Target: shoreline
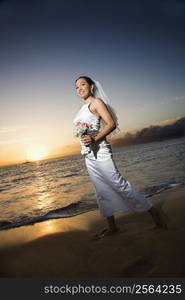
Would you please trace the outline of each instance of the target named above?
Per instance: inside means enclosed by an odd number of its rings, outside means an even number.
[[[14,222],[1,219],[3,220],[0,220],[0,232],[2,231],[20,227],[25,226],[33,225],[37,223],[42,222],[49,220],[56,220],[62,218],[70,218],[92,211],[99,209],[97,208],[90,208],[83,211],[84,210],[71,214],[71,215],[67,213],[66,215],[66,212],[71,206],[80,204],[80,201],[75,203],[75,202],[63,207],[57,209],[51,210],[44,215],[38,216],[39,217],[34,217],[30,220],[26,220],[13,223]],[[173,189],[180,186],[185,186],[185,183],[178,183],[174,184],[170,184],[167,186],[165,186],[160,189],[154,193],[149,194],[145,195],[150,201],[155,195],[159,195],[162,193]],[[133,212],[124,212],[121,214],[132,214]],[[157,204],[157,202],[154,203]]]
[[[92,235],[106,227],[106,220],[100,216],[98,209],[68,218],[52,219],[33,224],[0,231],[0,277],[27,278],[49,277],[74,278],[85,277],[89,278],[118,277],[185,277],[185,266],[184,259],[185,243],[184,239],[185,227],[185,186],[181,185],[152,196],[150,199],[153,203],[158,203],[157,206],[162,207],[164,211],[169,217],[168,230],[163,230],[157,231],[153,229],[154,225],[150,216],[147,212],[127,214],[116,214],[117,223],[120,230],[116,235],[109,236],[100,240],[92,241]]]

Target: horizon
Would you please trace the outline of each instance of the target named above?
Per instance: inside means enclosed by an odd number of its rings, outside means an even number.
[[[151,137],[151,140],[139,140],[137,139],[135,143],[127,141],[125,144],[124,141],[126,140],[126,136],[124,136],[128,134],[132,137],[134,137],[144,129],[150,129],[151,127],[155,127],[159,126],[162,128],[166,127],[166,125],[171,125],[173,128],[177,121],[181,120],[185,121],[185,117],[182,117],[172,121],[171,120],[167,120],[167,122],[161,122],[163,125],[160,126],[159,124],[152,125],[152,124],[148,127],[141,128],[137,131],[127,132],[125,135],[114,138],[110,141],[113,147],[113,148],[130,147],[137,145],[144,144],[153,143],[151,142],[165,141],[171,139],[173,139],[185,137],[185,131],[184,129],[184,134],[180,133],[180,135],[174,135],[174,133],[171,129],[171,136],[168,137],[164,136],[155,136]],[[37,163],[49,160],[64,158],[68,158],[69,157],[79,155],[80,157],[80,147],[78,144],[76,147],[76,151],[70,153],[57,156],[46,157],[41,159],[35,160],[18,161],[13,163],[9,163],[1,164],[0,167],[12,166],[27,163],[27,162],[32,163]],[[70,146],[71,145],[67,146],[70,147]]]

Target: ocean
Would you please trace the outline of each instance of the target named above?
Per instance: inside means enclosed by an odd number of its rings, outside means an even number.
[[[79,154],[74,156],[58,158],[40,161],[0,167],[0,206],[1,210],[0,223],[0,229],[2,230],[55,218],[61,218],[74,216],[98,208],[96,201],[93,187],[87,172],[83,157]],[[119,170],[126,179],[145,194],[147,198],[164,191],[185,183],[185,137],[123,147],[113,147],[113,157]]]

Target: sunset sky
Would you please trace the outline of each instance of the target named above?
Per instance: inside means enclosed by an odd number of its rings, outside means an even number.
[[[92,1],[82,0],[70,0],[66,1],[56,0],[5,0],[0,2],[0,165],[49,157],[55,157],[69,154],[75,151],[79,141],[74,138],[72,134],[73,125],[72,120],[83,102],[75,93],[74,82],[79,75],[86,75],[101,82],[118,115],[122,133],[131,132],[152,124],[164,124],[185,116],[185,2],[180,0],[141,1],[96,0]]]

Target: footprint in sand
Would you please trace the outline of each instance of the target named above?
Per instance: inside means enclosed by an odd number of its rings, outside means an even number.
[[[136,259],[133,259],[135,260],[129,262],[122,270],[120,276],[123,277],[139,277],[145,275],[147,271],[148,272],[154,269],[155,267],[152,261],[152,257],[140,257]]]

